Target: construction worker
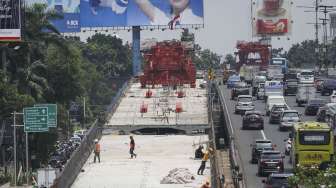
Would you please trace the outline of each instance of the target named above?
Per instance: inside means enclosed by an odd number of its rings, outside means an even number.
[[[96,158],[98,158],[98,162],[100,163],[100,152],[101,150],[99,142],[98,144],[98,139],[95,139],[94,141],[95,145],[94,150],[94,164],[96,162]]]
[[[204,154],[202,160],[201,165],[198,170],[197,173],[199,175],[203,175],[203,173],[205,169],[207,160],[209,159],[210,152],[214,151],[212,150],[214,149],[210,148],[208,150],[203,153]]]
[[[137,155],[137,154],[134,153],[135,146],[135,142],[133,136],[130,136],[130,151],[129,151],[132,159],[134,155],[135,159]]]

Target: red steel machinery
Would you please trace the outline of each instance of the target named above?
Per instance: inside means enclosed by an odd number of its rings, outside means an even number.
[[[239,41],[237,44],[236,48],[239,50],[236,53],[237,56],[238,54],[239,60],[236,68],[239,72],[240,69],[244,64],[248,66],[259,66],[261,71],[262,70],[266,70],[271,56],[270,49],[271,45],[263,44],[259,42],[251,42]]]
[[[181,42],[177,41],[165,41],[163,42],[159,42],[148,51],[146,51],[144,55],[145,61],[144,70],[144,74],[140,76],[140,81],[143,88],[147,85],[152,85],[153,88],[156,85],[165,85],[176,86],[184,84],[189,84],[193,89],[196,85],[196,70],[194,65],[189,55],[188,54],[188,50],[183,46]]]

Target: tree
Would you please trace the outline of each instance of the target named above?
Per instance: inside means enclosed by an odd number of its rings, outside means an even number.
[[[291,66],[296,67],[308,67],[312,68],[318,65],[319,59],[316,55],[315,50],[315,41],[311,40],[307,40],[302,42],[299,44],[295,44],[289,49],[288,54],[287,56]]]
[[[227,54],[224,59],[224,64],[229,64],[230,66],[230,68],[235,68],[236,62],[234,55],[230,54]]]

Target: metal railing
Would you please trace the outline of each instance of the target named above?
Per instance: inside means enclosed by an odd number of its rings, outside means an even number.
[[[227,108],[225,100],[217,83],[216,83],[214,84],[213,84],[218,93],[218,96],[220,100],[221,106],[223,107],[223,111],[224,115],[226,132],[229,133],[230,138],[229,139],[230,152],[229,154],[231,167],[232,171],[232,175],[234,186],[237,188],[246,188],[246,177],[244,173],[244,167],[242,163],[241,157],[239,153],[238,146],[235,142],[235,134],[233,129],[231,120],[229,116],[228,108]]]
[[[103,125],[98,123],[100,122],[97,119],[91,126],[86,135],[81,142],[80,146],[73,152],[70,158],[67,162],[64,168],[58,176],[55,181],[52,187],[59,188],[70,188],[73,183],[91,154],[94,148],[94,139],[101,139],[103,130]],[[121,99],[129,87],[131,82],[130,80],[127,80],[112,99],[111,103],[106,109],[109,114],[107,118],[110,119],[120,103]]]
[[[62,188],[66,188],[70,187],[75,180],[78,174],[81,170],[83,166],[88,159],[94,147],[94,139],[100,139],[102,134],[102,127],[99,125],[97,119],[92,125],[88,132],[81,142],[80,146],[75,150],[68,161],[58,177],[55,181],[55,183],[52,187]]]

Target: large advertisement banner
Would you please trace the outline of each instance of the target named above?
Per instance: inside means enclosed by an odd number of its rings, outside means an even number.
[[[252,22],[253,24],[253,36],[280,36],[287,35],[291,34],[291,28],[292,30],[291,21],[291,7],[292,5],[291,0],[253,0],[252,6],[253,14]]]
[[[81,26],[84,27],[106,27],[123,26],[127,26],[127,12],[128,0],[81,0],[81,11],[80,15],[81,21]]]
[[[38,3],[47,4],[49,10],[54,10],[61,14],[63,17],[63,19],[51,20],[51,21],[58,30],[63,33],[70,32],[79,32],[80,30],[80,14],[79,16],[80,10],[80,0],[26,0],[28,5],[28,6],[32,6],[33,4]]]
[[[204,18],[203,9],[203,0],[131,0],[129,3],[127,15],[127,22],[128,26],[144,26],[148,25],[163,26],[168,26],[172,28],[179,25],[188,25],[203,24],[203,16]]]
[[[18,0],[0,0],[0,41],[20,41],[21,39],[21,24],[20,5],[20,1]]]

